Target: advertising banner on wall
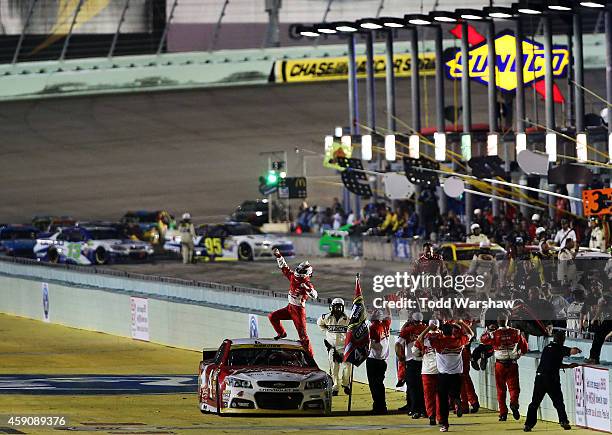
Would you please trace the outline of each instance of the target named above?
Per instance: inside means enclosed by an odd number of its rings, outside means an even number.
[[[49,288],[48,283],[44,282],[43,282],[41,287],[42,291],[42,295],[43,315],[43,321],[48,322],[50,321],[50,309],[49,292]]]
[[[130,297],[131,309],[131,335],[133,339],[149,341],[149,329],[148,306],[148,299],[144,298]]]
[[[341,57],[309,58],[285,60],[276,63],[275,80],[278,83],[306,82],[336,80],[346,80],[348,76],[348,65],[347,56]],[[412,62],[410,54],[395,54],[394,59],[394,71],[396,77],[410,77],[412,73]],[[421,53],[419,57],[419,76],[435,76],[435,53]],[[376,55],[374,61],[375,78],[385,78],[386,60],[386,55]],[[366,56],[356,56],[357,78],[366,78]]]
[[[609,393],[609,373],[607,369],[602,369],[591,367],[576,367],[574,371],[576,390],[576,425],[584,427],[609,432],[611,427],[610,416]]]

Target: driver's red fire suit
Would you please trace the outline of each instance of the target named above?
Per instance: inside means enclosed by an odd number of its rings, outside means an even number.
[[[286,329],[281,325],[281,320],[292,320],[297,331],[300,342],[306,351],[313,355],[313,351],[306,329],[306,324],[305,303],[308,298],[316,299],[317,293],[308,276],[299,277],[290,269],[282,256],[276,258],[279,267],[290,283],[288,294],[288,305],[269,314],[268,317],[274,329],[279,336],[286,336]]]

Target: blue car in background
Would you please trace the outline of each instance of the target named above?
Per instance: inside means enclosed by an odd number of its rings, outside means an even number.
[[[33,249],[36,243],[36,240],[39,234],[39,230],[35,227],[30,225],[7,225],[0,227],[0,251],[10,256],[33,257]]]

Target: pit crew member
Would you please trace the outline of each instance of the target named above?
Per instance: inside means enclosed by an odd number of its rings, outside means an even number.
[[[498,317],[497,321],[498,327],[493,331],[487,329],[481,337],[482,344],[493,346],[496,361],[495,368],[495,376],[498,402],[499,406],[499,421],[507,421],[508,409],[506,403],[506,389],[508,389],[510,396],[510,407],[514,420],[520,419],[519,406],[519,398],[520,390],[518,364],[517,361],[519,357],[527,352],[528,348],[527,343],[519,330],[508,326],[508,315],[502,312]]]

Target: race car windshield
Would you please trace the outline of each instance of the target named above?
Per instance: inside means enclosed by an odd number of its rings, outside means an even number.
[[[311,368],[317,367],[315,361],[301,349],[269,349],[248,348],[244,349],[232,349],[229,354],[228,363],[229,366],[249,366],[282,367]]]
[[[94,229],[89,231],[92,240],[101,240],[118,239],[122,239],[121,233],[114,229],[110,228],[108,229]]]
[[[255,228],[250,225],[232,225],[228,226],[228,231],[230,235],[238,236],[249,235],[254,235],[261,234],[263,233],[259,230]]]

